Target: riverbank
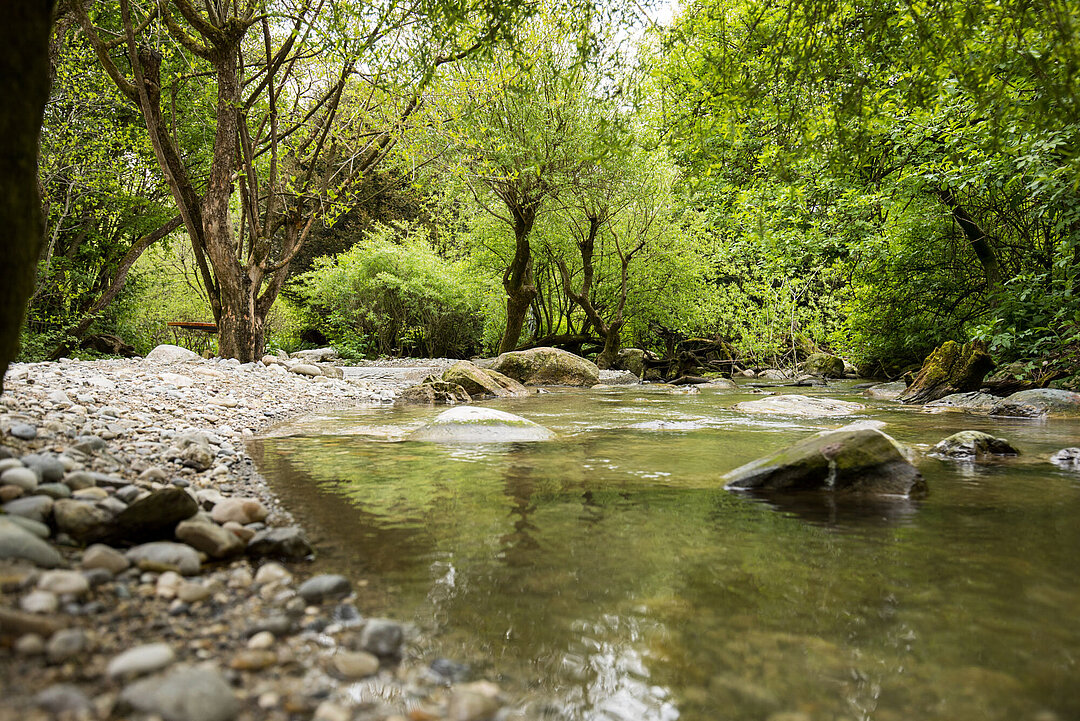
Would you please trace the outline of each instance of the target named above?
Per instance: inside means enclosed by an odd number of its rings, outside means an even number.
[[[416,632],[392,619],[363,619],[353,603],[364,588],[340,577],[312,576],[302,558],[311,550],[304,535],[255,469],[243,443],[271,426],[315,410],[392,402],[407,378],[345,377],[331,366],[280,359],[243,365],[233,360],[204,360],[176,351],[151,354],[147,359],[18,364],[9,369],[0,403],[0,603],[0,719],[75,718],[163,718],[167,721],[208,721],[232,719],[480,719],[492,717],[503,704],[498,688],[481,680],[468,683],[459,665],[444,659],[409,659]]]

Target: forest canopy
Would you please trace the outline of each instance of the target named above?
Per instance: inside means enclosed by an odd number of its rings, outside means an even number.
[[[674,339],[703,338],[745,367],[792,366],[816,350],[839,354],[868,374],[897,375],[946,340],[984,340],[996,359],[1039,382],[1074,383],[1080,351],[1080,25],[1080,8],[1064,0],[779,3],[773,0],[692,0],[665,26],[652,25],[632,4],[444,2],[354,4],[329,0],[216,3],[69,0],[58,8],[50,52],[54,80],[42,131],[40,168],[47,228],[21,346],[23,359],[87,353],[87,339],[110,338],[143,353],[168,338],[167,321],[214,321],[220,354],[253,361],[268,349],[331,343],[346,355],[483,355],[534,345],[558,345],[611,364],[626,346],[666,353]]]

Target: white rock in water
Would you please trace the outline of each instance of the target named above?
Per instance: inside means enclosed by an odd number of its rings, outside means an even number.
[[[459,406],[443,412],[430,423],[409,436],[410,440],[457,443],[490,443],[540,441],[553,439],[557,436],[553,431],[519,416],[494,409],[472,406]]]
[[[862,404],[834,399],[810,397],[799,395],[789,394],[769,397],[758,400],[738,403],[735,408],[741,411],[751,413],[788,415],[792,416],[821,417],[850,415],[865,408]]]

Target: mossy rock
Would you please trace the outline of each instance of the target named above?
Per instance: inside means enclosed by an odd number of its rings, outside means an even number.
[[[543,347],[526,350],[504,353],[497,357],[493,366],[494,370],[526,385],[559,385],[583,387],[590,387],[599,383],[599,368],[592,362],[563,350],[552,348]]]
[[[413,386],[402,391],[399,395],[396,402],[400,404],[411,405],[450,405],[470,403],[472,399],[467,391],[459,385],[438,380],[430,375],[423,383]]]
[[[855,429],[819,433],[789,447],[742,466],[724,476],[725,488],[733,490],[781,492],[816,491],[878,495],[917,496],[925,494],[926,486],[921,474],[905,457],[899,447],[891,437],[876,429]]]
[[[1008,441],[980,431],[966,430],[954,434],[942,440],[934,446],[932,453],[946,458],[969,459],[977,459],[989,456],[1012,456],[1019,455],[1019,451],[1012,446]]]
[[[987,373],[993,369],[994,364],[983,343],[977,340],[967,344],[960,344],[953,341],[947,341],[929,355],[918,374],[905,393],[897,399],[904,403],[927,403],[944,397],[948,395],[979,390]]]
[[[842,378],[845,374],[845,366],[844,362],[841,358],[824,353],[812,353],[806,360],[803,365],[805,372],[815,375],[830,378]]]
[[[524,385],[505,375],[493,370],[481,368],[468,361],[459,361],[446,370],[441,377],[443,381],[461,386],[471,397],[518,397],[530,395]]]

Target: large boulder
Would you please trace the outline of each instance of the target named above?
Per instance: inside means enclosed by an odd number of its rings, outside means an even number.
[[[968,344],[959,344],[953,341],[947,341],[931,353],[925,360],[919,373],[905,392],[897,399],[904,403],[927,403],[952,394],[979,390],[987,373],[993,369],[994,364],[983,343],[979,341],[974,341]]]
[[[989,409],[989,413],[993,415],[1032,418],[1055,417],[1071,417],[1080,416],[1080,393],[1057,389],[1041,388],[1017,392],[1000,401]]]
[[[907,390],[907,384],[901,381],[875,384],[864,390],[864,395],[877,400],[895,400]]]
[[[640,379],[644,377],[645,369],[645,354],[644,350],[635,348],[623,348],[618,353],[614,361],[611,366],[611,370],[623,370],[631,372]]]
[[[819,433],[783,450],[778,451],[740,467],[724,476],[725,488],[733,490],[785,492],[800,491],[815,491],[902,496],[923,495],[926,491],[925,482],[917,469],[910,463],[892,438],[877,429],[854,429]]]
[[[493,369],[526,385],[559,385],[583,387],[590,387],[599,383],[599,369],[594,363],[571,353],[553,348],[542,347],[528,350],[503,353],[494,362]]]
[[[774,414],[809,417],[821,417],[846,416],[865,409],[863,404],[827,398],[810,397],[793,394],[783,394],[752,401],[746,401],[736,404],[735,409],[749,413]]]
[[[411,405],[445,405],[466,404],[472,400],[469,394],[459,385],[445,381],[429,380],[400,392],[396,402],[400,404]]]
[[[513,379],[496,371],[488,369],[483,369],[468,361],[459,361],[446,370],[441,377],[443,381],[460,386],[472,397],[520,397],[530,395],[524,385]]]
[[[952,409],[976,413],[987,413],[993,407],[1003,400],[1000,397],[978,391],[952,394],[926,404],[926,408],[943,409]]]
[[[194,352],[185,348],[179,346],[167,344],[163,344],[156,347],[147,354],[144,360],[153,363],[174,363],[201,360],[201,356]]]
[[[469,406],[463,406],[444,411],[430,423],[409,435],[410,440],[450,443],[488,443],[542,441],[555,438],[554,432],[522,417],[494,409]]]
[[[935,445],[932,452],[936,455],[948,458],[967,459],[977,459],[989,456],[1014,456],[1020,453],[1006,440],[980,431],[968,430],[956,433],[944,439]]]
[[[808,373],[819,376],[835,378],[842,378],[845,374],[845,365],[843,360],[838,357],[823,353],[813,353],[803,362],[803,370]]]

